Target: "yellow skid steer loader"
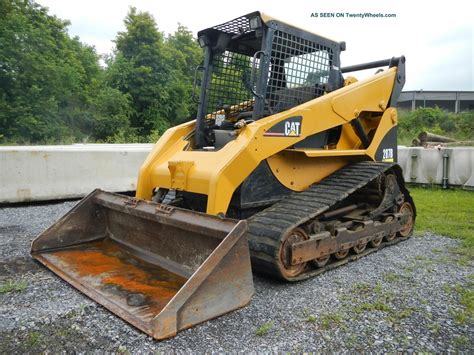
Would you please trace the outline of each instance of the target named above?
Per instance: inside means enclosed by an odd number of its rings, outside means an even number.
[[[290,282],[308,278],[408,238],[412,234],[416,211],[397,164],[397,118],[396,103],[405,81],[405,57],[400,57],[341,68],[340,55],[346,45],[305,31],[257,11],[199,32],[198,41],[205,51],[204,64],[196,68],[195,83],[197,119],[170,129],[161,137],[140,169],[135,198],[97,190],[86,197],[60,220],[36,238],[32,245],[32,255],[62,278],[122,318],[157,339],[174,336],[178,331],[244,306],[249,302],[253,293],[252,269]],[[365,69],[378,69],[375,74],[360,82],[348,73]]]

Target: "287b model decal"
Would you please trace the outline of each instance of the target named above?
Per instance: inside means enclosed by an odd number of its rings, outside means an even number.
[[[382,161],[385,162],[393,162],[394,160],[393,148],[385,148],[387,149],[383,149],[383,154]]]
[[[301,134],[302,124],[301,122],[303,117],[299,116],[294,116],[296,117],[291,117],[284,120],[276,124],[269,129],[264,133],[264,136],[287,137],[299,137]]]

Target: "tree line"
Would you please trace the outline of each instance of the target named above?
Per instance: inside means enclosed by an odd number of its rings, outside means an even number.
[[[398,140],[399,144],[407,145],[411,145],[413,139],[418,137],[418,134],[425,131],[449,137],[461,141],[470,141],[474,140],[474,112],[470,111],[457,114],[445,111],[437,107],[421,107],[411,111],[400,111],[399,115],[398,134]]]
[[[169,127],[192,118],[196,112],[196,104],[191,101],[194,68],[202,62],[203,53],[192,34],[186,27],[179,25],[176,31],[168,36],[160,32],[152,15],[132,7],[124,19],[125,31],[116,34],[114,52],[101,58],[93,47],[68,34],[67,28],[70,23],[48,13],[48,9],[30,0],[0,0],[0,144],[45,144],[83,142],[153,142]]]

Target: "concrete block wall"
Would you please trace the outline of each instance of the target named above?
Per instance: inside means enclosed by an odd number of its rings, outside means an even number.
[[[60,199],[78,197],[83,197],[94,189],[99,188],[110,191],[132,191],[136,189],[137,176],[139,168],[153,146],[152,144],[76,144],[64,146],[10,146],[0,147],[0,203],[35,201]]]
[[[469,189],[474,189],[474,147],[431,148],[415,147],[398,147],[398,162],[402,168],[404,173],[404,178],[406,182],[423,184],[443,184],[443,164],[447,164],[447,173],[446,175],[448,184],[463,187]]]
[[[84,196],[96,188],[117,192],[135,190],[138,171],[153,145],[149,144],[77,144],[65,146],[8,146],[0,147],[0,203],[7,203],[75,198]],[[474,147],[434,149],[399,147],[399,163],[404,171],[404,177],[407,182],[427,184],[442,184],[443,170],[443,156],[448,155],[448,184],[474,189]]]

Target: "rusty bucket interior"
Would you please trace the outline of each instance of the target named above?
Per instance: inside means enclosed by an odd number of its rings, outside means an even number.
[[[128,322],[157,339],[164,339],[175,335],[178,331],[244,306],[249,302],[253,292],[253,285],[247,241],[245,236],[246,222],[226,219],[106,192],[95,190],[58,221],[36,238],[32,244],[32,256],[72,285]]]

